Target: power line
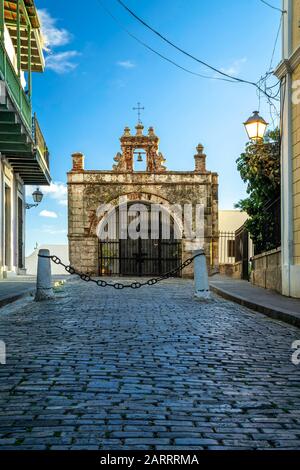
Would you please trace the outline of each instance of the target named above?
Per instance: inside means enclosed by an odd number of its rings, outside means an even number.
[[[279,26],[277,31],[270,61],[269,70],[257,83],[261,89],[264,87],[269,91],[277,87],[277,92],[273,96],[273,100],[265,96],[265,99],[269,107],[269,113],[274,127],[275,129],[275,124],[273,114],[275,111],[276,118],[279,119],[279,114],[278,110],[273,101],[275,101],[277,97],[280,94],[281,88],[277,86],[281,83],[279,79],[274,85],[266,87],[267,80],[273,74],[272,70],[273,62],[280,33],[282,25],[283,19],[283,14],[281,14],[280,19]],[[262,92],[258,91],[259,108],[260,110],[261,97],[261,93]]]
[[[199,59],[188,52],[184,50],[172,42],[148,24],[136,14],[126,5],[120,0],[115,0],[124,8],[138,21],[158,36],[164,41],[185,55],[203,65],[209,68],[215,72],[237,81],[244,82],[244,80],[237,77],[232,76],[218,69]],[[245,81],[248,83],[253,83],[251,82]]]
[[[275,54],[278,41],[282,25],[283,16],[281,15],[279,26],[275,40],[275,42],[272,53],[270,64],[269,70],[271,70],[273,65],[273,62]]]
[[[279,112],[277,108],[274,103],[274,102],[279,94],[280,94],[281,88],[277,86],[280,84],[280,80],[273,85],[268,87],[268,91],[272,90],[273,88],[278,87],[277,92],[273,96],[273,101],[265,95],[265,99],[269,107],[269,112],[272,122],[274,129],[275,127],[274,113],[277,120],[279,119]],[[266,82],[270,75],[273,75],[272,70],[273,62],[280,33],[282,25],[283,19],[283,14],[281,14],[280,19],[279,25],[275,39],[270,62],[269,68],[269,72],[266,73],[265,77],[262,77],[258,83],[261,88],[264,86],[266,87]],[[259,91],[259,103],[260,101],[260,97],[261,93]]]
[[[286,10],[283,10],[277,7],[276,7],[264,0],[260,0],[262,3],[269,7],[282,13],[282,14],[286,13]]]
[[[101,0],[97,0],[110,17],[118,24],[120,28],[141,45],[164,60],[170,63],[183,71],[198,77],[205,79],[224,81],[228,82],[235,83],[235,81],[230,79],[218,77],[209,76],[198,73],[184,67],[179,64],[171,59],[165,56],[141,40],[127,29],[112,13],[104,4]]]
[[[160,32],[156,30],[142,19],[135,13],[121,0],[116,0],[125,10],[139,22],[145,26],[146,28],[150,30],[164,41],[180,52],[204,66],[225,77],[231,80],[242,83],[248,84],[254,86],[259,90],[259,87],[257,83],[248,80],[242,79],[226,73],[198,58],[181,48],[161,34]],[[273,100],[273,96],[268,94],[267,92],[261,89],[260,91]]]

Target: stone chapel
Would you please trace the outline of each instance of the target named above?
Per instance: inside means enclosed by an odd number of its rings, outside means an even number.
[[[118,210],[121,201],[126,198],[128,205],[141,203],[150,210],[153,204],[162,205],[165,210],[175,204],[202,204],[204,208],[204,246],[209,270],[215,270],[218,266],[218,174],[206,169],[206,157],[203,146],[199,143],[195,157],[195,166],[193,171],[176,171],[168,170],[165,165],[166,161],[159,149],[159,139],[152,126],[144,133],[144,125],[140,121],[136,126],[133,135],[127,126],[120,139],[121,151],[116,154],[112,170],[86,170],[84,164],[85,156],[81,153],[73,153],[72,158],[72,168],[68,175],[68,229],[70,264],[82,272],[98,276],[154,276],[163,274],[176,267],[193,254],[191,242],[185,238],[179,239],[174,236],[177,221],[173,220],[173,227],[167,240],[158,234],[156,239],[132,239],[124,237],[102,240],[98,238],[97,229],[102,218],[107,216],[98,213],[99,205],[110,204]],[[181,273],[183,277],[193,277],[193,263]],[[142,172],[136,167],[145,157],[145,167]]]

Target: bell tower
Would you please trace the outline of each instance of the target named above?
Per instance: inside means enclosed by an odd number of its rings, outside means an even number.
[[[138,119],[134,129],[125,128],[120,138],[120,151],[115,155],[113,168],[108,170],[101,169],[89,170],[84,169],[84,154],[76,153],[72,155],[73,164],[68,176],[68,199],[70,264],[82,272],[102,276],[106,275],[137,276],[159,276],[171,270],[193,255],[195,247],[201,243],[206,253],[209,268],[214,271],[219,264],[218,249],[218,175],[206,168],[206,156],[203,145],[199,144],[196,149],[194,168],[189,171],[170,170],[165,167],[165,158],[159,150],[160,139],[151,125],[146,131],[139,115],[143,108],[138,102]],[[124,217],[124,207],[140,212],[141,224],[147,223],[148,229],[144,232],[145,237],[131,238],[128,234],[128,227],[133,219],[129,212],[126,216],[125,231],[121,227],[120,216]],[[194,237],[189,231],[181,230],[185,208],[187,203],[191,209],[191,226],[196,227],[200,212],[203,217],[203,237]],[[106,239],[99,237],[98,226],[107,222],[102,207],[109,207],[116,216],[115,232]],[[184,277],[193,277],[193,265],[181,272]],[[170,230],[165,230],[165,214],[170,214]],[[156,231],[156,238],[151,237],[152,223]],[[142,171],[140,165],[134,165],[143,160],[145,164]],[[155,223],[155,215],[159,208],[159,216]]]
[[[165,172],[166,168],[164,165],[165,159],[161,152],[159,152],[159,139],[155,134],[153,127],[149,127],[147,136],[143,133],[144,129],[143,123],[139,122],[135,127],[136,133],[132,135],[129,127],[125,127],[123,135],[120,139],[121,145],[121,152],[117,153],[114,159],[116,163],[113,167],[113,171],[118,172],[133,172],[134,170],[133,166],[134,160],[134,153],[136,149],[141,149],[145,150],[146,156],[146,172],[157,173]]]

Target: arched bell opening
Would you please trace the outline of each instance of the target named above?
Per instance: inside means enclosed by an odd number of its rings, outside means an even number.
[[[133,170],[138,172],[139,171],[146,171],[147,169],[147,155],[146,151],[142,148],[138,148],[133,151]]]

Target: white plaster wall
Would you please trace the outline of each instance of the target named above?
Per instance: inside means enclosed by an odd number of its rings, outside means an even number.
[[[37,275],[37,269],[38,255],[39,249],[47,249],[50,251],[50,255],[56,255],[61,259],[63,263],[67,265],[69,264],[69,260],[68,245],[41,245],[34,250],[31,255],[27,256],[25,260],[26,273],[30,275]],[[69,274],[64,270],[64,268],[51,262],[51,271],[53,275],[65,275]]]
[[[8,29],[6,25],[4,27],[4,38],[5,48],[8,56],[14,68],[16,73],[18,73],[18,66],[17,55]],[[23,87],[24,89],[26,86],[26,81],[24,72],[21,69],[21,78],[20,76],[22,88]]]
[[[0,278],[12,274],[18,274],[18,196],[23,200],[23,244],[25,240],[25,192],[24,185],[21,179],[15,174],[13,172],[3,156],[1,156],[0,163]],[[11,241],[10,245],[11,257],[11,266],[4,266],[5,246],[5,183],[11,188],[11,224],[10,228],[11,234]]]
[[[242,226],[248,218],[248,216],[245,212],[241,212],[237,210],[219,210],[219,231],[222,232],[224,231],[228,232],[232,232],[236,230]]]

